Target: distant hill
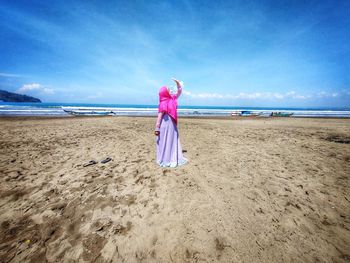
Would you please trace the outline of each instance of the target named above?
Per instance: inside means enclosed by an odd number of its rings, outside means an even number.
[[[40,99],[25,95],[18,94],[10,92],[4,91],[5,90],[0,90],[0,101],[7,102],[39,102],[40,104],[41,100]]]

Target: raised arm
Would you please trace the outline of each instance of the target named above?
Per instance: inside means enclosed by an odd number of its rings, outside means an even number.
[[[182,88],[181,84],[177,84],[177,90],[176,97],[179,98],[179,96],[180,96],[182,92]]]
[[[176,83],[177,87],[177,91],[176,96],[177,98],[181,95],[182,91],[182,89],[183,83],[180,81],[174,78],[171,79]]]

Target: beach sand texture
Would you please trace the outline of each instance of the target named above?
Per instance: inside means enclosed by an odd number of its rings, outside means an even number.
[[[350,262],[350,119],[298,119],[294,118],[252,119],[179,119],[180,139],[190,164],[174,169],[162,169],[155,164],[154,118],[113,117],[91,118],[0,118],[0,224],[0,262]],[[110,156],[112,161],[84,167],[90,160],[99,161]]]

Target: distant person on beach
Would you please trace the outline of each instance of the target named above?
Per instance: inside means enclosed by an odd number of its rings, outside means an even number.
[[[158,116],[156,124],[155,134],[157,137],[156,143],[157,145],[157,163],[162,167],[176,167],[187,163],[187,159],[183,155],[178,133],[177,124],[177,100],[180,95],[182,91],[182,82],[173,78],[172,80],[176,83],[177,92],[171,93],[169,89],[165,86],[161,87],[159,91],[159,101]]]

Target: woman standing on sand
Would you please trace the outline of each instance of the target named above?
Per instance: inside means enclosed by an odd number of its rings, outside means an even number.
[[[172,80],[175,81],[177,88],[176,94],[171,94],[168,88],[164,85],[159,91],[159,99],[158,118],[157,118],[155,134],[157,137],[156,144],[157,142],[157,163],[162,167],[176,167],[187,163],[187,159],[183,156],[179,138],[179,135],[177,127],[177,98],[181,95],[182,89],[182,82],[175,79]]]

